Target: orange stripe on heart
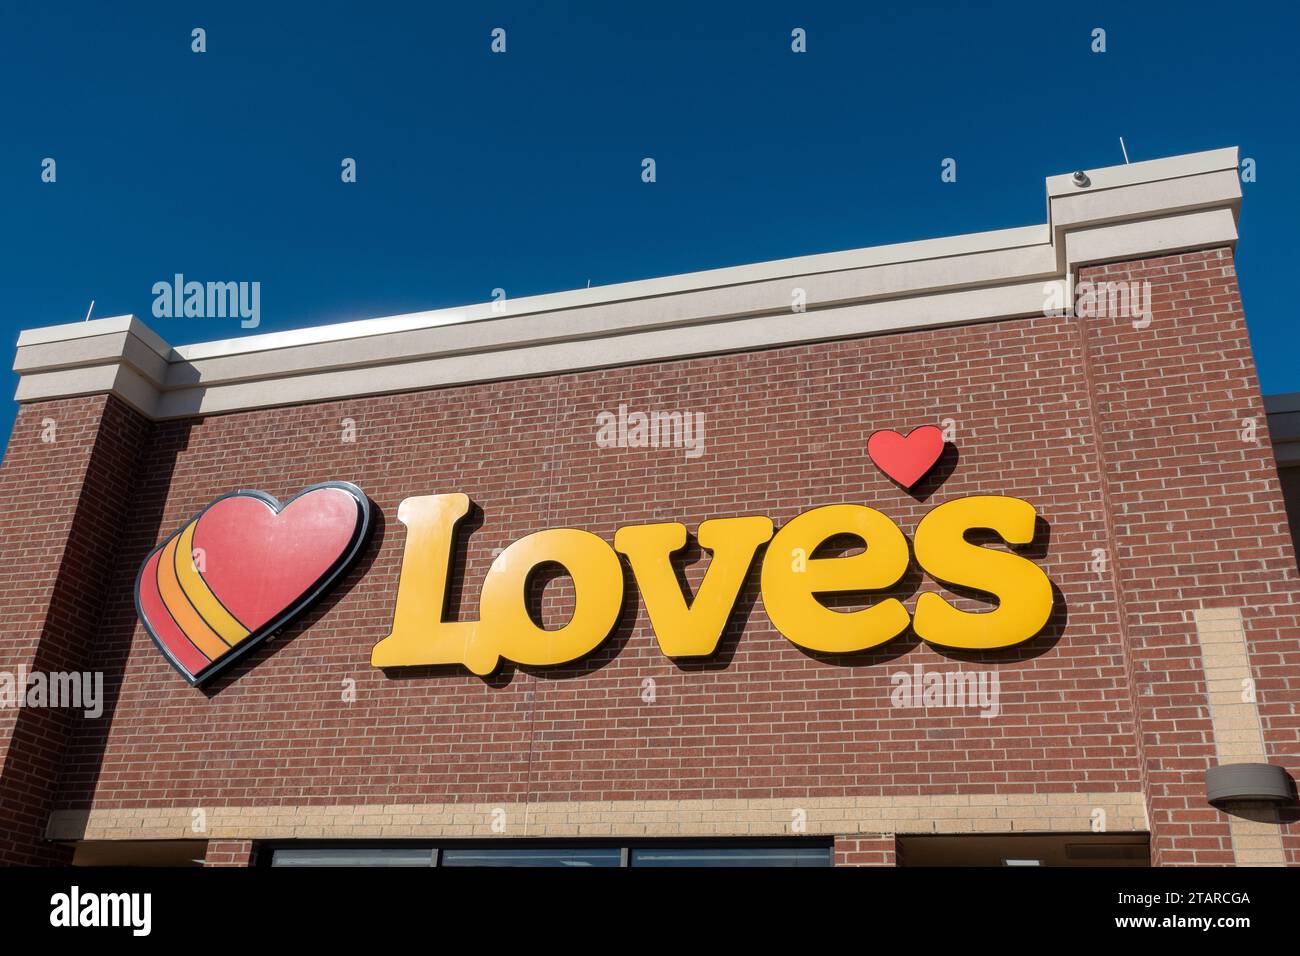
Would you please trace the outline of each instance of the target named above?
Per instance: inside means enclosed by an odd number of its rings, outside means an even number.
[[[356,557],[369,523],[369,502],[359,488],[339,481],[311,487],[283,504],[260,492],[238,492],[218,498],[149,554],[137,578],[136,599],[138,614],[160,649],[192,684],[198,682],[265,637],[312,601]]]

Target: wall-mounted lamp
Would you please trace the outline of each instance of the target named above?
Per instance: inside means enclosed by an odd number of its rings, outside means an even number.
[[[1208,802],[1216,805],[1239,802],[1263,802],[1285,804],[1295,801],[1295,792],[1292,780],[1282,767],[1264,763],[1235,763],[1211,768],[1206,771],[1206,792]]]

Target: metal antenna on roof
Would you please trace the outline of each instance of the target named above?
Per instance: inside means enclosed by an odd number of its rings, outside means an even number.
[[[1125,164],[1129,164],[1129,159],[1125,145],[1124,140],[1120,135],[1119,140],[1123,154]]]
[[[93,308],[95,300],[92,299],[84,320],[82,321],[89,321]]]

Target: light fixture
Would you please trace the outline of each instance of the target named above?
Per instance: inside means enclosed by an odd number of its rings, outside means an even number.
[[[1233,763],[1207,769],[1205,776],[1207,801],[1213,804],[1244,802],[1261,802],[1285,804],[1295,801],[1295,789],[1291,778],[1282,767],[1266,763]]]

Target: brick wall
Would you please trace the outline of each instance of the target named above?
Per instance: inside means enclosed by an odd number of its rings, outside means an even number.
[[[0,599],[0,668],[6,671],[79,672],[91,667],[91,653],[110,581],[116,586],[116,545],[136,455],[149,426],[113,398],[93,397],[25,407],[19,413],[0,475]],[[50,708],[12,709],[0,709],[0,843],[0,864],[67,862],[70,851],[41,841],[56,794],[60,770],[70,739],[87,723],[78,711]]]
[[[154,425],[121,506],[116,556],[90,651],[116,688],[104,720],[79,725],[63,762],[60,809],[188,808],[742,799],[821,802],[956,794],[1126,794],[1150,787],[1149,810],[1160,862],[1222,862],[1229,828],[1204,801],[1200,775],[1210,758],[1203,687],[1197,683],[1190,611],[1204,601],[1245,600],[1269,747],[1294,770],[1296,723],[1295,571],[1227,252],[1109,266],[1106,275],[1151,275],[1156,281],[1156,332],[1043,317],[627,368],[227,415]],[[1017,648],[980,654],[936,650],[908,633],[876,651],[839,659],[801,652],[767,623],[753,570],[716,657],[678,665],[661,655],[634,585],[614,636],[587,660],[552,669],[506,667],[486,681],[452,667],[383,673],[369,667],[370,648],[388,632],[404,536],[395,511],[404,496],[464,491],[482,508],[482,522],[458,551],[454,613],[476,617],[478,588],[496,549],[541,528],[582,527],[610,540],[621,524],[763,513],[780,524],[812,506],[857,501],[885,511],[909,536],[931,506],[964,495],[995,492],[1030,499],[1045,525],[1032,553],[1058,588],[1058,610],[1042,635]],[[200,690],[189,689],[164,662],[133,617],[132,579],[147,550],[214,497],[235,488],[258,488],[280,497],[327,479],[353,480],[370,494],[380,518],[374,540],[356,567],[304,618]],[[934,670],[997,669],[1001,683],[1001,715],[893,709],[891,674],[919,664]],[[911,496],[880,474],[865,455],[870,432],[953,419],[957,451]],[[679,450],[597,448],[596,413],[628,408],[705,412],[706,454],[691,460]],[[572,595],[562,577],[545,587],[542,615],[550,625],[563,621]],[[1220,426],[1258,410],[1261,445],[1247,447]],[[938,585],[915,568],[893,593],[907,604]],[[1053,828],[1088,830],[1085,808]],[[706,563],[697,557],[683,574],[697,587]],[[356,442],[343,441],[343,419],[355,421]],[[877,852],[845,844],[836,857]],[[1099,549],[1112,557],[1101,571],[1093,563]]]
[[[895,866],[897,861],[896,839],[891,835],[847,837],[837,837],[834,847],[834,866]]]
[[[254,861],[254,845],[252,841],[242,840],[212,840],[207,843],[203,866],[210,867],[244,867],[252,865]]]
[[[159,426],[140,470],[123,539],[124,559],[101,633],[101,652],[126,668],[110,731],[84,737],[68,764],[64,805],[407,802],[834,797],[840,795],[1134,790],[1137,785],[1137,755],[1110,582],[1086,564],[1105,534],[1094,452],[1083,438],[1087,404],[1076,337],[1057,320],[1037,319],[631,368],[232,415]],[[484,520],[465,548],[459,614],[476,615],[478,589],[495,549],[542,527],[580,526],[609,539],[622,523],[758,513],[782,522],[816,505],[860,500],[886,512],[908,533],[936,502],[983,491],[1032,499],[1052,531],[1042,560],[1064,596],[1064,608],[1040,639],[1000,654],[943,654],[907,636],[852,660],[807,655],[775,632],[763,613],[754,572],[717,657],[680,667],[660,654],[634,590],[617,632],[599,652],[574,665],[547,670],[507,669],[487,683],[453,667],[387,675],[368,666],[369,648],[387,632],[404,536],[394,514],[402,497],[464,491],[482,507]],[[331,477],[354,480],[368,492],[385,520],[369,555],[305,621],[256,651],[206,693],[189,690],[160,659],[134,620],[130,584],[139,560],[155,542],[216,495],[235,487],[258,487],[281,497]],[[873,428],[937,421],[955,419],[960,460],[924,503],[901,491],[870,465],[864,443]],[[897,711],[890,706],[891,673],[916,663],[939,670],[996,666],[1001,672],[1004,711],[993,721],[965,712]],[[634,409],[690,409],[707,413],[707,454],[688,460],[679,450],[599,449],[594,443],[596,413],[622,403]],[[910,605],[929,582],[916,573],[896,593]],[[550,621],[563,615],[567,591],[548,591]],[[357,442],[340,441],[344,418],[356,421]],[[356,680],[356,703],[341,699],[345,679]],[[655,681],[655,703],[643,701],[646,679]],[[697,562],[686,574],[697,585],[704,565]]]
[[[1084,270],[1083,281],[1151,281],[1155,308],[1150,328],[1138,328],[1128,321],[1087,323],[1087,366],[1094,381],[1101,455],[1131,663],[1156,864],[1233,862],[1227,817],[1204,803],[1203,772],[1217,761],[1193,612],[1200,607],[1241,609],[1268,759],[1300,774],[1300,630],[1296,562],[1230,252],[1217,250]],[[1290,863],[1300,863],[1300,834],[1293,819],[1282,833]]]

